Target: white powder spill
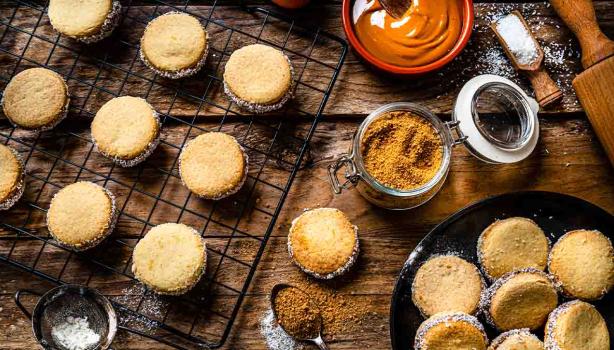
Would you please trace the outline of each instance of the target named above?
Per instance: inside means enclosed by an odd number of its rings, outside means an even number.
[[[504,41],[518,63],[522,65],[529,65],[535,62],[539,55],[538,49],[529,32],[519,17],[515,14],[509,14],[496,22],[496,27],[497,31]]]
[[[260,331],[265,340],[269,350],[297,350],[304,349],[304,346],[289,335],[277,324],[272,310],[268,310],[260,321]]]
[[[168,309],[168,302],[164,301],[157,295],[151,292],[147,292],[143,285],[137,284],[122,290],[122,296],[114,297],[114,301],[129,309],[134,310],[139,306],[139,301],[144,298],[138,311],[139,315],[124,312],[120,313],[120,324],[134,328],[150,334],[155,332],[157,328],[157,324],[154,320],[161,320]]]
[[[53,327],[51,333],[52,337],[57,345],[59,345],[68,350],[85,350],[95,347],[100,342],[100,336],[91,329],[90,328],[86,317],[81,318],[79,317],[74,317],[68,316],[65,322]]]

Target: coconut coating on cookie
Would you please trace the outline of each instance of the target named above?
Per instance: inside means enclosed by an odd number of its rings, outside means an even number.
[[[115,199],[112,194],[103,187],[91,182],[83,181],[66,186],[54,195],[47,213],[47,224],[50,234],[61,244],[79,250],[87,249],[96,245],[112,232],[115,223],[116,215]]]
[[[98,149],[102,154],[110,158],[121,160],[132,160],[149,151],[159,136],[160,129],[157,115],[153,108],[144,99],[128,96],[121,96],[113,99],[104,104],[97,113],[91,125],[92,138]]]
[[[19,198],[23,192],[24,180],[24,173],[23,164],[16,151],[15,151],[10,147],[0,143],[0,210],[4,210],[10,208]]]
[[[194,286],[200,279],[206,267],[206,244],[197,231],[187,225],[172,223],[167,223],[153,227],[139,242],[134,249],[132,270],[136,278],[151,289],[160,294],[178,295],[186,292]]]
[[[422,323],[417,331],[414,346],[414,350],[485,350],[488,344],[488,339],[483,326],[476,317],[463,313],[440,313],[432,316]]]
[[[319,208],[306,211],[293,221],[288,236],[288,248],[291,259],[305,272],[317,278],[329,279],[337,276],[347,271],[354,263],[358,254],[359,246],[357,227],[353,225],[342,211],[334,208]]]
[[[545,350],[610,350],[610,338],[607,325],[604,319],[594,306],[585,302],[579,300],[576,300],[563,304],[553,311],[549,316],[545,331]]]
[[[197,66],[201,66],[206,56],[208,35],[198,19],[185,13],[175,12],[171,12],[160,16],[150,22],[147,26],[141,40],[141,55],[148,65],[154,69],[163,72],[180,72]],[[191,75],[196,71],[190,71]],[[172,79],[173,76],[166,76]]]
[[[450,311],[456,311],[473,314],[477,311],[484,283],[481,274],[476,266],[459,257],[452,255],[434,256],[419,268],[412,283],[412,300],[426,318],[439,312]]]
[[[259,105],[272,105],[283,99],[289,92],[292,80],[292,68],[287,57],[280,50],[261,44],[254,44],[235,50],[226,64],[224,74],[224,82],[229,91],[240,100]]]
[[[558,296],[556,286],[552,277],[541,271],[531,268],[527,268],[504,275],[486,290],[482,294],[480,307],[490,324],[502,331],[525,328],[533,330],[540,328],[545,322],[548,315],[558,304]]]
[[[550,243],[544,232],[536,223],[529,219],[520,217],[514,217],[496,221],[483,231],[478,241],[477,251],[479,260],[483,270],[489,279],[494,280],[512,271],[531,267],[542,271],[546,269]]]
[[[64,79],[58,74],[51,70],[44,68],[32,68],[23,71],[13,77],[6,87],[2,99],[2,104],[4,112],[7,118],[15,125],[22,128],[32,130],[42,130],[53,127],[66,116],[67,105],[69,100],[67,88]]]
[[[566,296],[587,300],[598,300],[614,288],[614,249],[610,240],[600,232],[595,230],[575,230],[567,233],[558,240],[550,253],[548,265],[549,270],[561,284],[563,292]]]

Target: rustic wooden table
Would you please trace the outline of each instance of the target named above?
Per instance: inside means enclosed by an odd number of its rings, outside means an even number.
[[[362,250],[358,264],[349,275],[334,283],[334,288],[349,301],[364,308],[355,322],[354,331],[337,334],[330,342],[331,349],[390,349],[388,323],[390,298],[396,277],[407,256],[426,233],[443,219],[466,205],[492,195],[523,190],[547,190],[571,194],[594,203],[614,213],[614,174],[579,104],[570,88],[570,80],[580,68],[577,44],[546,2],[532,3],[475,3],[476,26],[472,40],[462,56],[441,72],[414,80],[400,80],[382,76],[367,67],[353,53],[349,54],[325,112],[325,119],[317,127],[304,168],[297,175],[234,327],[226,344],[226,349],[267,349],[259,330],[259,322],[268,305],[268,293],[273,285],[280,282],[305,283],[305,278],[288,259],[286,237],[290,222],[305,208],[321,206],[336,207],[344,211],[359,228]],[[505,75],[527,88],[527,81],[514,73],[491,33],[485,28],[492,18],[519,8],[523,12],[546,51],[546,64],[565,92],[565,98],[561,104],[540,114],[541,138],[537,149],[527,160],[511,165],[488,165],[477,160],[461,147],[455,149],[449,178],[443,189],[432,201],[417,209],[405,212],[390,212],[371,206],[355,191],[346,191],[340,195],[332,195],[325,170],[336,156],[348,149],[353,132],[366,114],[382,104],[397,101],[410,101],[423,104],[448,120],[455,95],[463,83],[477,74],[490,73]],[[54,285],[3,263],[0,267],[0,349],[28,349],[36,347],[28,321],[15,306],[11,296],[18,289],[26,288],[44,292]],[[294,14],[303,20],[315,22],[326,30],[343,37],[339,1],[322,1]],[[595,5],[602,28],[610,37],[614,37],[614,1],[596,1]],[[139,349],[166,348],[161,345],[138,337],[121,333],[116,340],[116,349]],[[10,221],[20,214],[18,210],[0,214],[1,221]],[[121,294],[121,288],[112,284],[104,286],[107,294]],[[74,178],[74,170],[66,168],[59,171],[58,177]],[[44,171],[36,159],[28,167],[30,172]],[[10,63],[0,55],[0,69],[8,71]],[[295,124],[297,131],[306,128],[309,124],[297,120]],[[269,176],[284,178],[287,171],[279,167],[279,174],[273,173]],[[72,155],[77,159],[84,156],[83,151],[75,148]],[[33,253],[26,250],[19,252],[24,256]],[[32,42],[31,51],[36,54],[36,45]],[[225,4],[215,11],[224,13]],[[47,263],[51,266],[55,263],[52,257]],[[309,99],[305,98],[304,104],[309,106]],[[251,222],[257,226],[258,218]]]

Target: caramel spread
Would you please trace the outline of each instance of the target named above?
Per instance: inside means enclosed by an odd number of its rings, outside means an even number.
[[[361,142],[361,152],[365,169],[377,181],[385,186],[399,190],[409,191],[424,185],[433,178],[441,166],[443,158],[443,151],[442,140],[430,122],[421,117],[406,111],[392,111],[384,114],[370,124],[365,132]]]
[[[460,35],[462,24],[462,11],[461,0],[407,0],[413,2],[407,13],[400,19],[396,19],[386,13],[378,0],[356,0],[354,7],[355,32],[361,42],[371,54],[390,64],[406,67],[422,66],[433,62],[450,52],[457,42]]]

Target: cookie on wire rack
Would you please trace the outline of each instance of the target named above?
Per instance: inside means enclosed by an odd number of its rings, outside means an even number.
[[[0,144],[0,210],[5,210],[9,209],[20,199],[23,194],[25,186],[25,170],[23,161],[18,153],[12,148],[3,144]]]
[[[121,13],[121,5],[119,1],[107,0],[49,0],[48,15],[53,28],[58,32],[81,42],[88,44],[97,42],[109,36],[118,25]]]

